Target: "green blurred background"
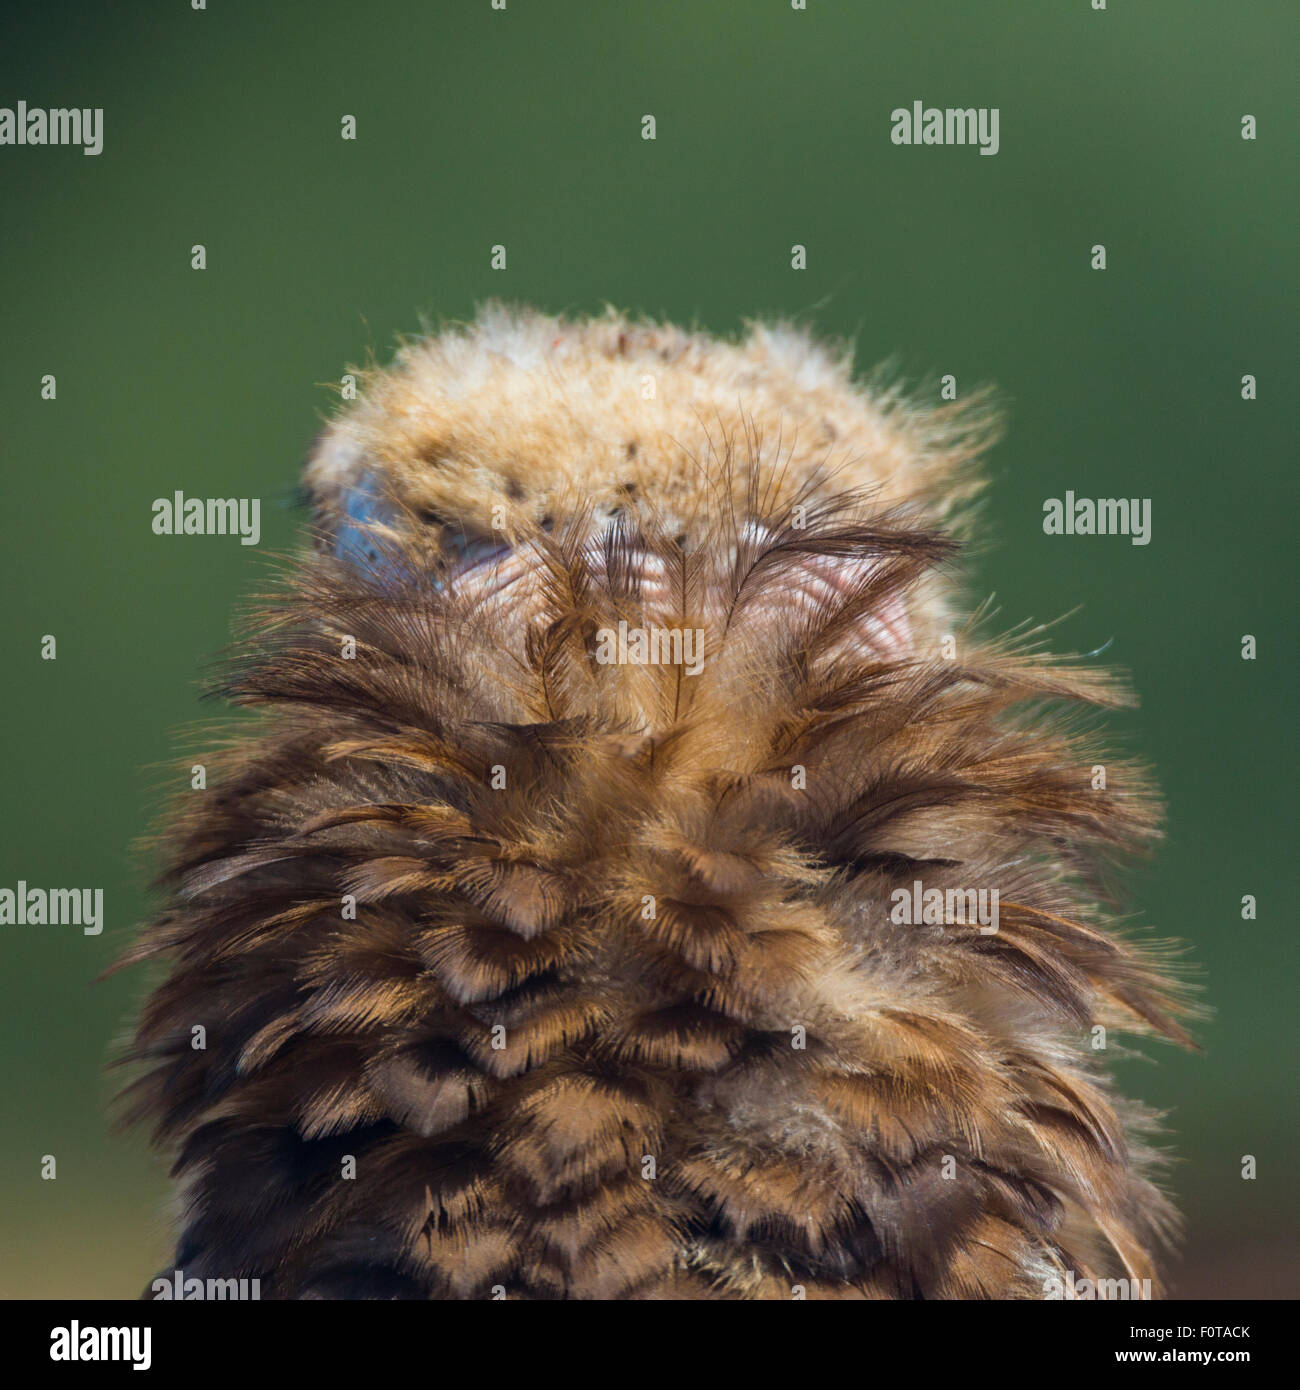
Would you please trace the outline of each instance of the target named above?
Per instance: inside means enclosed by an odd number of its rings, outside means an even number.
[[[1130,671],[1144,704],[1111,725],[1121,746],[1155,763],[1170,805],[1167,847],[1135,881],[1139,919],[1188,942],[1214,1012],[1197,1057],[1157,1044],[1120,1068],[1126,1088],[1172,1113],[1173,1178],[1189,1227],[1173,1290],[1186,1296],[1295,1295],[1297,1203],[1293,889],[1295,500],[1297,8],[1293,0],[1114,0],[1100,13],[1086,0],[807,0],[568,3],[277,3],[10,5],[0,22],[0,105],[103,106],[104,152],[0,147],[0,429],[3,441],[5,733],[1,884],[102,885],[108,926],[98,939],[69,928],[0,928],[0,1056],[4,1059],[0,1294],[134,1297],[168,1257],[165,1172],[139,1141],[109,1136],[103,1063],[143,987],[140,972],[93,984],[146,910],[147,867],[132,847],[177,777],[174,732],[200,716],[197,685],[267,561],[232,539],[155,537],[150,502],[172,494],[262,497],[264,548],[292,546],[300,517],[280,505],[345,364],[388,351],[425,316],[466,316],[489,295],[578,312],[614,304],[731,333],[744,317],[796,313],[828,333],[854,335],[864,367],[892,356],[915,381],[994,382],[1006,402],[1010,432],[991,456],[987,543],[970,563],[972,597],[996,591],[1004,624],[1082,610],[1055,630],[1058,650],[1096,648]],[[1081,495],[1151,497],[1153,543],[1043,536],[1041,502],[1071,488]],[[913,102],[1001,109],[1001,153],[891,145],[889,111]],[[1259,660],[1240,660],[1242,633],[1258,637]],[[1259,400],[1241,400],[1242,374],[1258,376]],[[1241,920],[1242,894],[1258,896],[1259,920]],[[1088,268],[1095,242],[1107,245],[1109,269]],[[496,242],[508,246],[509,270],[489,269]],[[45,633],[58,636],[58,661],[39,659]],[[790,269],[792,244],[807,245],[808,269]],[[1258,141],[1240,139],[1244,113],[1258,118]],[[208,269],[189,269],[193,244],[207,246]],[[1257,1156],[1258,1180],[1240,1178],[1242,1154]],[[357,141],[339,138],[344,114],[357,116]],[[39,1177],[45,1153],[58,1157],[57,1181]],[[57,400],[39,398],[44,374],[57,375]],[[657,141],[640,139],[645,113],[656,115]]]

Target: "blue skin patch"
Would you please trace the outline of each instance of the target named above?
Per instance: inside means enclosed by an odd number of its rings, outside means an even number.
[[[392,508],[380,497],[372,475],[364,473],[344,497],[345,520],[341,523],[335,535],[333,551],[336,557],[363,569],[376,564],[380,558],[380,552],[374,536],[369,529],[372,525],[391,523],[393,516]]]
[[[408,587],[417,576],[390,553],[386,544],[371,528],[393,524],[397,516],[396,508],[384,496],[373,475],[365,472],[343,497],[344,518],[335,533],[333,547],[335,557],[370,577],[384,590],[393,591]],[[501,559],[510,549],[494,539],[451,532],[444,537],[443,545],[452,573],[462,573],[479,564]],[[424,578],[436,591],[446,587],[443,579],[429,575]]]
[[[395,509],[382,494],[373,476],[365,472],[343,497],[344,517],[334,536],[333,550],[334,556],[374,579],[385,589],[400,589],[412,577],[406,569],[395,562],[381,539],[370,529],[377,525],[391,525],[396,515]]]

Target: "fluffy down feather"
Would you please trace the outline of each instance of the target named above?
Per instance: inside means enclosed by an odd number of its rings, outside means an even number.
[[[1088,1043],[1091,1027],[1186,1039],[1174,1016],[1186,1007],[1164,964],[1114,933],[1106,866],[1154,837],[1157,815],[1140,770],[1104,755],[1068,709],[1123,701],[1112,678],[1035,646],[949,627],[945,572],[988,424],[981,410],[920,412],[885,390],[852,386],[847,361],[789,328],[755,328],[739,345],[613,316],[576,324],[492,307],[475,324],[409,345],[320,440],[307,468],[320,542],[254,618],[222,694],[262,715],[233,738],[211,791],[187,794],[164,830],[166,906],[126,959],[167,962],[138,1022],[129,1108],[173,1155],[183,1206],[176,1262],[188,1275],[261,1278],[263,1296],[341,1298],[729,1298],[1038,1298],[1050,1276],[1147,1278],[1172,1212],[1150,1180],[1149,1117],[1117,1098]],[[999,890],[1000,927],[891,920],[892,893],[924,887]],[[598,660],[601,632],[631,628],[702,633],[701,667]],[[943,631],[957,631],[957,659],[939,653]],[[1107,789],[1090,788],[1095,762],[1107,762]]]

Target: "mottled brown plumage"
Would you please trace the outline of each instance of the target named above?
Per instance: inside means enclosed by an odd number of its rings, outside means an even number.
[[[413,346],[325,436],[308,469],[322,541],[253,625],[223,693],[264,713],[254,733],[245,727],[206,792],[189,792],[167,829],[166,907],[129,959],[165,958],[170,972],[142,1010],[132,1104],[175,1157],[184,1213],[176,1263],[192,1275],[260,1277],[264,1296],[490,1298],[1040,1297],[1052,1276],[1146,1278],[1172,1215],[1149,1179],[1148,1118],[1114,1095],[1089,1030],[1182,1037],[1179,993],[1162,967],[1112,929],[1105,866],[1153,838],[1156,814],[1140,770],[1104,755],[1064,706],[1115,705],[1123,692],[1103,673],[950,623],[942,582],[984,426],[974,413],[929,414],[851,387],[846,366],[790,330],[757,330],[739,347],[617,318],[574,324],[492,310],[470,329]],[[913,886],[1000,891],[999,928],[892,920],[892,893]],[[703,669],[598,660],[600,633],[628,627],[703,632]]]

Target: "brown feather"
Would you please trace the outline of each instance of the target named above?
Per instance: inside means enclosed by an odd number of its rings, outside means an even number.
[[[925,414],[851,387],[846,366],[807,341],[760,330],[736,347],[656,326],[493,318],[410,351],[327,436],[309,467],[322,541],[252,623],[222,693],[261,715],[222,758],[213,788],[178,808],[166,829],[165,905],[127,962],[163,959],[169,972],[141,1011],[128,1104],[172,1151],[185,1194],[178,1260],[192,1274],[257,1275],[274,1297],[1035,1298],[1063,1272],[1146,1279],[1173,1217],[1151,1179],[1140,1111],[1119,1101],[1086,1038],[1095,1025],[1185,1040],[1186,995],[1160,957],[1116,934],[1109,897],[1113,861],[1154,842],[1158,812],[1140,768],[1110,759],[1063,705],[1109,707],[1126,698],[1111,676],[1044,655],[1031,636],[989,641],[949,620],[942,571],[955,556],[952,503],[973,488],[967,464],[988,430],[969,415]],[[998,931],[955,920],[899,924],[890,901],[917,880],[937,888],[1001,891]],[[599,633],[620,623],[702,634],[701,668],[599,660]],[[364,562],[347,553],[348,500],[364,482],[383,502]],[[645,371],[660,373],[664,404],[647,406],[634,388]],[[552,364],[547,372],[513,360],[522,340]],[[844,461],[827,468],[818,438],[842,442]],[[956,630],[961,659],[944,660],[937,639]],[[479,566],[455,558],[488,542],[497,549]],[[1088,769],[1105,759],[1109,788],[1093,792]]]

